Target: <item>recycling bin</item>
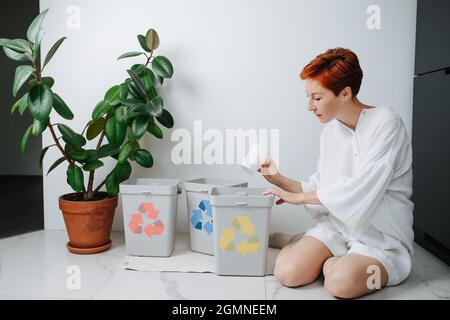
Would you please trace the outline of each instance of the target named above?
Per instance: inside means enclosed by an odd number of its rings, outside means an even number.
[[[184,182],[184,188],[186,191],[190,240],[190,244],[191,250],[197,252],[205,254],[214,255],[214,242],[213,235],[214,231],[212,209],[210,201],[209,193],[213,187],[235,187],[239,186],[243,187],[247,187],[247,182],[243,182],[214,178],[201,178],[189,180]]]
[[[211,204],[213,209],[214,228],[215,272],[219,275],[264,276],[266,272],[266,266],[271,209],[274,203],[274,195],[263,195],[264,188],[243,188],[239,187],[233,188],[213,187],[210,193]]]
[[[127,253],[130,255],[143,256],[157,256],[166,257],[172,254],[174,247],[178,194],[181,193],[180,181],[173,179],[158,179],[137,178],[130,179],[120,184],[120,194],[122,201],[123,217],[125,237]]]

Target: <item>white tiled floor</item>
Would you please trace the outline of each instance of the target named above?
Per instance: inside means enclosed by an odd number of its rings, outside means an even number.
[[[323,279],[319,279],[311,285],[294,289],[283,287],[272,276],[260,277],[223,277],[208,273],[141,272],[124,270],[119,267],[120,260],[125,256],[125,249],[123,233],[112,233],[113,246],[109,251],[95,255],[74,255],[69,253],[65,247],[67,236],[65,231],[39,231],[24,235],[0,240],[0,299],[139,299],[317,299],[332,299],[323,287]],[[450,299],[450,268],[416,244],[416,253],[413,264],[413,270],[409,278],[399,286],[386,288],[362,299]],[[69,275],[66,268],[71,265],[78,265],[81,271],[81,288],[77,290],[69,290],[66,284]]]

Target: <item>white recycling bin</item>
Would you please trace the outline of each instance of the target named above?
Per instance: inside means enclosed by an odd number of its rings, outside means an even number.
[[[190,244],[191,250],[197,252],[205,254],[214,255],[214,242],[213,235],[214,231],[212,210],[209,193],[213,187],[235,187],[239,186],[243,187],[247,187],[247,182],[243,182],[214,178],[200,178],[189,180],[184,182],[184,188],[186,191],[190,240]]]
[[[127,253],[130,255],[143,256],[159,256],[166,257],[171,255],[174,249],[175,232],[178,195],[181,191],[179,180],[171,179],[162,179],[134,178],[126,181],[120,184],[120,195],[122,200],[123,218]]]
[[[274,201],[274,195],[263,195],[264,188],[230,188],[216,187],[211,190],[210,195],[211,203],[213,210],[214,228],[215,272],[219,275],[264,276],[266,272],[266,265],[268,246],[269,230],[271,211]]]

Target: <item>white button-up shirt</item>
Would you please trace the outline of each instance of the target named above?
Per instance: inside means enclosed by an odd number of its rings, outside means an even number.
[[[360,114],[355,131],[336,119],[326,124],[320,136],[320,155],[317,166],[317,171],[306,181],[301,181],[303,192],[317,190],[317,197],[323,205],[304,205],[315,219],[328,214],[332,222],[341,230],[345,229],[362,241],[373,243],[380,247],[389,248],[389,239],[397,239],[413,253],[412,245],[414,236],[412,226],[414,205],[410,199],[412,192],[412,150],[410,140],[402,120],[395,110],[388,107],[378,107],[370,109],[364,109]]]

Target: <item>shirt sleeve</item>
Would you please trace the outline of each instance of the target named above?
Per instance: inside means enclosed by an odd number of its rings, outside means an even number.
[[[401,136],[401,119],[393,119],[385,125],[372,136],[368,144],[370,149],[363,156],[352,177],[342,176],[329,185],[320,187],[317,191],[317,196],[321,203],[329,210],[331,214],[351,228],[355,229],[365,224],[370,218],[384,196],[394,174],[395,163],[402,145]]]
[[[319,164],[317,167],[317,171],[313,174],[309,176],[308,181],[304,180],[300,181],[303,192],[307,192],[316,191],[319,185],[320,173],[319,168]],[[328,214],[327,207],[326,209],[323,205],[317,204],[304,204],[305,209],[314,219],[318,219],[322,216],[326,214]]]
[[[303,192],[308,192],[315,191],[319,188],[320,182],[320,167],[321,157],[323,156],[324,148],[325,148],[323,140],[323,133],[321,136],[320,149],[320,153],[315,172],[309,176],[307,180],[300,180],[301,186]],[[327,209],[322,205],[316,204],[304,204],[305,209],[315,220],[328,213]]]

